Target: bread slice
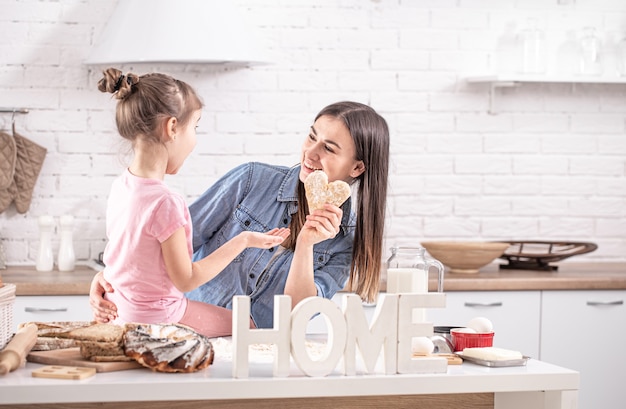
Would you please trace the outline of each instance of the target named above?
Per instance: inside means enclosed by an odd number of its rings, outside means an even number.
[[[110,342],[121,343],[124,333],[124,328],[125,327],[113,324],[97,323],[92,325],[72,330],[68,333],[68,338],[77,339],[77,340],[86,341]]]
[[[76,329],[88,327],[94,325],[95,321],[61,321],[57,322],[24,322],[18,325],[18,329],[32,323],[37,326],[37,333],[38,337],[68,338],[70,332]]]
[[[329,183],[327,175],[322,170],[317,170],[308,175],[304,182],[307,201],[310,211],[319,209],[323,209],[325,203],[329,203],[340,207],[351,195],[351,190],[349,186],[346,182],[339,180]]]
[[[78,347],[77,341],[73,339],[53,337],[37,337],[35,344],[32,349],[34,351],[47,351],[61,349]]]
[[[81,355],[85,358],[89,358],[97,356],[108,356],[106,357],[115,356],[125,356],[124,349],[121,343],[117,342],[109,342],[87,341],[78,341],[80,347],[80,351]]]

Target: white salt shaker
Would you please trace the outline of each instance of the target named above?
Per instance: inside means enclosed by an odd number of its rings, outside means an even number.
[[[61,238],[57,263],[59,271],[73,271],[75,266],[75,255],[73,243],[73,231],[74,217],[70,215],[64,215],[60,217],[60,224]]]
[[[54,262],[52,248],[52,233],[54,221],[52,217],[48,215],[41,215],[38,220],[40,234],[39,249],[36,264],[36,271],[52,271]]]

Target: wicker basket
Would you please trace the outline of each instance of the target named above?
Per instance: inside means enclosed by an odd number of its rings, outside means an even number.
[[[13,310],[15,298],[15,284],[4,284],[0,289],[0,350],[3,349],[13,336]]]

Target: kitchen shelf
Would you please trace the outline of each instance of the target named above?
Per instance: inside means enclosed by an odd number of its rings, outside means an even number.
[[[489,104],[489,113],[494,115],[495,94],[497,88],[516,87],[524,83],[568,83],[573,85],[578,84],[626,84],[626,76],[594,76],[553,74],[549,75],[541,74],[513,74],[492,74],[472,75],[465,77],[466,83],[480,83],[490,85]]]
[[[465,77],[467,82],[478,83],[491,83],[495,84],[504,83],[580,83],[611,84],[626,84],[626,76],[593,76],[552,74],[554,75],[534,74],[484,74]]]

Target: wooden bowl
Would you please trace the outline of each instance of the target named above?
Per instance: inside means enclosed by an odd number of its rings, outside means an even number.
[[[432,241],[430,242],[421,242],[421,244],[428,252],[433,257],[449,268],[451,273],[478,273],[479,269],[501,256],[510,245],[509,243],[499,242],[477,242],[445,241]]]

